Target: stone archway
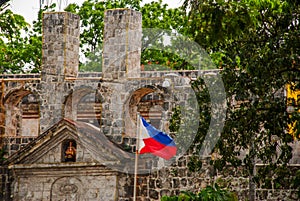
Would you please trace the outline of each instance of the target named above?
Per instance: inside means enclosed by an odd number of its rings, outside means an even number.
[[[18,150],[39,135],[39,125],[40,121],[39,112],[39,95],[35,94],[30,91],[23,88],[11,90],[4,98],[4,117],[1,121],[5,129],[3,133],[3,137],[7,139],[6,147],[5,148],[8,155],[10,155]]]
[[[77,121],[81,121],[85,122],[90,123],[97,126],[101,125],[101,114],[102,110],[101,95],[91,88],[85,87],[86,88],[82,88],[75,90],[67,97],[65,102],[64,105],[65,110],[64,113],[66,118],[72,119]]]
[[[154,126],[158,129],[162,129],[163,125],[162,124],[164,116],[164,112],[169,109],[164,106],[168,105],[165,101],[165,93],[164,89],[152,86],[146,86],[133,91],[125,104],[125,111],[124,118],[128,120],[125,121],[125,130],[127,135],[131,136],[135,136],[136,128],[136,115],[138,112],[142,116]]]
[[[5,97],[4,101],[5,113],[5,128],[6,126],[5,135],[8,136],[20,136],[33,137],[37,137],[39,132],[39,99],[37,95],[32,93],[28,90],[23,89],[19,89],[11,92]]]

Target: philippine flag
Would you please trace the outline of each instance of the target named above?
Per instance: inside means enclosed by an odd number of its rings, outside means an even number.
[[[142,117],[140,117],[139,141],[138,153],[142,154],[145,153],[150,153],[157,156],[161,157],[167,160],[171,159],[172,157],[176,155],[177,150],[176,145],[174,141],[170,136],[163,132],[155,128],[146,122],[146,120]]]

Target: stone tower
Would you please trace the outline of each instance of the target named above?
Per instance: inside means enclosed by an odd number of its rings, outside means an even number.
[[[58,12],[52,13],[43,13],[43,35],[42,60],[41,89],[41,100],[42,106],[40,109],[40,128],[42,132],[52,124],[60,120],[63,116],[63,103],[72,82],[76,77],[78,72],[79,56],[79,42],[80,28],[79,24],[80,20],[78,15],[66,12]]]
[[[103,42],[104,46],[103,51],[103,71],[102,69],[104,79],[117,79],[138,77],[140,72],[141,39],[142,29],[141,17],[141,13],[133,10],[127,9],[116,9],[112,10],[107,10],[105,13],[104,24],[104,35]]]

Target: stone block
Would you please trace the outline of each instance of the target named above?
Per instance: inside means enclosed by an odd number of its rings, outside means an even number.
[[[149,197],[153,199],[158,200],[159,196],[159,195],[158,191],[151,189],[149,191]]]

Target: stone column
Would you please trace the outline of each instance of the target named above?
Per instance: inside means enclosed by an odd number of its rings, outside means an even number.
[[[141,43],[142,29],[141,24],[142,26],[141,14],[140,12],[128,9],[114,9],[112,10],[106,10],[104,20],[104,28],[103,51],[103,61],[102,70],[104,79],[114,80],[128,78],[139,77],[140,71]]]
[[[79,27],[79,16],[71,13],[64,12],[43,13],[43,39],[42,54],[43,56],[42,75],[58,75],[68,77],[76,77],[78,72],[79,56],[79,36],[80,32]]]
[[[48,128],[60,120],[63,116],[63,104],[67,95],[70,93],[70,82],[67,78],[75,78],[78,72],[79,54],[79,39],[80,29],[79,24],[80,20],[78,15],[66,12],[48,12],[43,14],[43,34],[42,57],[42,62],[41,87],[40,92],[41,96],[40,111],[40,128],[41,132]]]

